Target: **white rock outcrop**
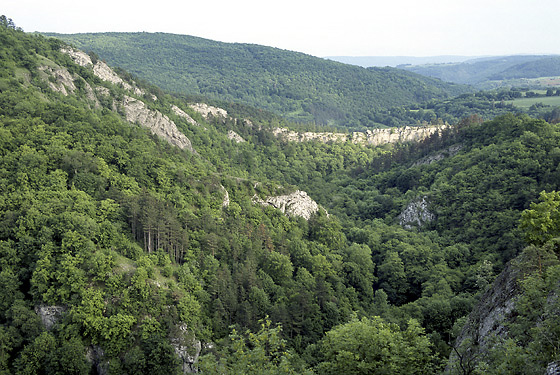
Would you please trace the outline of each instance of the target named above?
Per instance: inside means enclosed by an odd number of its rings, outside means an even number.
[[[64,48],[60,51],[67,54],[79,65],[82,66],[92,66],[94,74],[99,78],[103,80],[114,84],[121,85],[126,89],[137,95],[142,95],[145,93],[138,88],[133,86],[126,82],[120,77],[103,61],[98,61],[94,64],[89,55],[82,51],[69,48]]]
[[[229,130],[228,133],[228,137],[229,139],[234,141],[237,143],[242,143],[246,141],[238,134],[234,131],[233,130]]]
[[[471,360],[473,365],[482,357],[482,353],[486,353],[493,344],[493,340],[497,338],[506,339],[509,334],[508,321],[512,321],[516,298],[520,295],[518,280],[521,275],[517,268],[508,263],[505,268],[494,281],[491,287],[482,294],[478,303],[470,313],[454,345],[459,351],[463,352],[462,356]],[[449,374],[459,366],[460,359],[456,352],[451,352],[448,364],[444,373]]]
[[[220,188],[224,193],[224,197],[222,203],[222,207],[225,208],[229,207],[230,203],[230,201],[229,194],[227,190],[224,186],[220,184]]]
[[[453,145],[449,147],[443,152],[441,152],[424,157],[413,164],[413,166],[428,165],[441,160],[447,157],[450,157],[455,155],[462,149],[462,145],[458,144],[457,145]]]
[[[54,68],[46,66],[42,66],[38,68],[41,71],[54,78],[54,80],[48,80],[47,82],[50,88],[54,91],[61,93],[66,96],[75,91],[76,89],[73,78],[69,71],[65,68],[60,67],[58,68]]]
[[[182,370],[183,374],[199,372],[196,366],[202,347],[200,340],[197,340],[195,336],[188,329],[187,325],[183,323],[177,327],[177,333],[176,337],[172,338],[170,342],[174,349],[176,354],[182,362]]]
[[[420,141],[429,137],[435,134],[440,134],[445,129],[449,127],[448,125],[442,125],[440,126],[418,127],[409,127],[368,130],[364,132],[353,132],[352,134],[328,132],[305,132],[301,133],[284,128],[276,128],[272,131],[275,136],[289,142],[300,142],[315,141],[327,143],[330,142],[345,142],[350,141],[355,144],[359,144],[376,146],[381,144],[414,141]]]
[[[60,319],[67,309],[63,306],[57,306],[39,305],[34,307],[35,313],[40,317],[42,322],[44,326],[47,331],[51,329]]]
[[[228,112],[222,108],[214,107],[204,103],[195,103],[188,105],[197,112],[201,114],[207,120],[210,116],[217,117],[227,118],[228,114]]]
[[[186,121],[193,125],[198,126],[200,126],[194,119],[180,108],[175,105],[172,105],[171,109],[176,115],[182,118],[186,119]]]
[[[176,146],[182,149],[186,149],[192,152],[195,152],[189,139],[182,133],[178,129],[175,123],[158,111],[150,110],[145,103],[129,96],[125,96],[122,104],[125,111],[127,121],[133,123],[137,123],[149,129],[155,134],[163,138],[171,144]]]
[[[293,193],[286,195],[268,197],[265,201],[255,195],[253,198],[253,202],[266,206],[272,206],[288,216],[295,216],[302,217],[307,220],[309,220],[313,214],[319,210],[318,204],[303,191],[298,190]]]
[[[398,217],[400,225],[406,229],[412,229],[414,226],[421,227],[435,219],[435,215],[429,211],[429,205],[426,196],[418,199],[411,201]]]
[[[286,141],[294,142],[298,142],[317,141],[326,143],[329,142],[346,142],[348,139],[348,134],[340,133],[322,132],[324,133],[306,132],[301,133],[294,131],[290,130],[286,128],[274,128],[272,132],[275,136],[280,138]]]

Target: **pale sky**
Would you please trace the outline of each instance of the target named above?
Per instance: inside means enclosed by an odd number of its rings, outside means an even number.
[[[189,35],[225,42],[253,43],[306,53],[316,56],[413,56],[464,55],[468,56],[522,54],[560,54],[560,28],[558,24],[560,13],[560,0],[345,0],[341,1],[291,0],[276,1],[256,0],[135,0],[3,0],[0,11],[27,32],[37,31],[66,33],[119,31],[126,32],[164,32]]]

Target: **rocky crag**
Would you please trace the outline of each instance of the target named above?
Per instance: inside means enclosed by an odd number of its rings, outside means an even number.
[[[180,148],[195,152],[189,139],[179,130],[174,122],[167,116],[158,111],[149,109],[144,102],[129,95],[125,95],[121,102],[114,100],[112,110],[117,111],[119,107],[123,109],[127,121],[147,128],[153,133],[162,138],[171,144]],[[99,60],[94,62],[89,55],[81,51],[70,48],[63,48],[62,52],[67,54],[80,66],[92,68],[93,73],[102,80],[116,85],[120,85],[132,95],[145,96],[146,94],[143,90],[125,81],[120,77],[105,63]],[[50,88],[65,95],[73,94],[76,90],[75,77],[66,69],[50,63],[38,68],[46,76]],[[100,106],[99,97],[106,98],[110,93],[106,87],[98,87],[94,90],[89,84],[84,83],[88,98],[95,108]],[[188,114],[176,106],[172,106],[171,110],[176,114],[194,125],[199,125]],[[152,100],[158,100],[152,94]]]
[[[411,229],[416,226],[417,227],[421,227],[435,219],[435,215],[429,210],[429,204],[426,196],[411,201],[398,217],[400,225],[406,229]]]
[[[303,142],[314,141],[326,143],[331,142],[350,142],[357,144],[376,146],[389,143],[420,141],[437,134],[441,134],[444,130],[449,128],[449,125],[440,125],[438,126],[414,127],[409,126],[400,128],[378,129],[368,130],[364,132],[343,133],[327,132],[298,132],[290,130],[286,128],[277,128],[273,129],[273,134],[279,138],[289,142]]]
[[[182,133],[178,129],[174,122],[160,112],[148,109],[145,103],[130,96],[125,96],[122,103],[126,116],[127,121],[133,123],[137,123],[149,129],[153,133],[164,139],[170,143],[182,149],[186,149],[192,152],[195,152],[190,140]]]
[[[253,202],[265,206],[270,206],[280,210],[280,211],[288,216],[302,217],[307,220],[309,220],[313,214],[319,210],[318,204],[303,191],[298,190],[290,194],[269,197],[264,200],[255,195],[253,198]]]
[[[525,366],[525,363],[521,364],[504,357],[508,352],[507,347],[515,342],[516,348],[508,353],[521,357],[532,352],[528,360],[532,364],[514,373],[531,373],[547,375],[560,375],[560,361],[557,355],[546,354],[542,347],[558,341],[557,333],[547,331],[532,337],[543,341],[533,343],[531,350],[528,346],[528,337],[522,338],[518,335],[531,335],[530,331],[540,325],[544,326],[557,321],[560,314],[560,280],[554,276],[554,272],[548,273],[553,267],[558,267],[559,261],[554,250],[529,246],[516,258],[511,261],[482,295],[478,303],[468,316],[454,344],[445,372],[450,375],[461,374],[484,374],[489,365],[496,367],[496,360],[498,367],[504,361],[508,361],[508,370],[501,371],[511,371],[511,367]],[[523,286],[529,276],[540,279],[552,276],[545,285],[544,296],[532,295],[528,296]],[[531,317],[527,316],[522,304],[530,303]],[[557,238],[550,248],[558,248],[560,242]],[[524,332],[520,331],[520,324],[524,325]],[[496,359],[496,349],[499,354]],[[551,344],[556,348],[558,344]],[[557,323],[552,323],[552,328]]]

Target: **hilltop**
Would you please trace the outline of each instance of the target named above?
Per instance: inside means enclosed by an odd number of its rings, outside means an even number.
[[[140,78],[153,83],[164,89],[187,95],[202,95],[211,98],[248,104],[277,113],[292,121],[326,124],[342,127],[377,127],[382,120],[376,116],[379,110],[454,96],[466,92],[466,88],[393,68],[375,68],[365,69],[294,52],[252,44],[224,43],[190,36],[159,33],[98,33],[65,35],[49,34],[73,44],[84,51],[92,51],[111,65],[123,68]]]

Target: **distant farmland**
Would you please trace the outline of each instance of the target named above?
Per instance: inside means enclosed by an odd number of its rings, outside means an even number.
[[[541,103],[544,105],[555,107],[560,105],[560,96],[549,96],[547,97],[521,98],[506,102],[509,104],[513,104],[514,106],[526,109],[530,108],[533,104]]]

